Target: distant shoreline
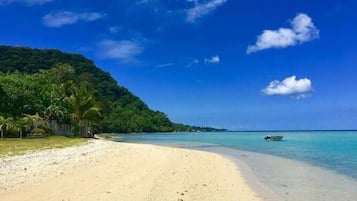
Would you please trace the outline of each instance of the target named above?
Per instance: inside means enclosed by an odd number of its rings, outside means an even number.
[[[349,130],[350,129],[345,130],[341,130],[337,129],[335,130],[238,130],[240,131],[231,130],[223,131],[226,132],[317,132],[322,131],[320,132],[327,131],[357,131],[357,129],[353,129]]]
[[[110,134],[108,135],[115,134],[125,135],[138,134],[165,134],[186,133],[218,133],[222,132],[227,133],[269,133],[276,132],[274,133],[291,132],[340,132],[352,132],[357,131],[357,129],[355,130],[257,130],[237,131],[228,130],[222,131],[187,131],[167,132],[148,132],[128,133],[100,133],[95,135],[105,135]]]

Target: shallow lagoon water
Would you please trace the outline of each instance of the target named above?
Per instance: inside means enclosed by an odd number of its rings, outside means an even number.
[[[114,135],[118,141],[155,144],[195,149],[219,153],[227,156],[233,159],[243,171],[245,176],[247,176],[251,186],[261,194],[267,200],[279,200],[298,201],[302,200],[319,201],[329,201],[331,200],[348,201],[356,200],[357,194],[357,132],[353,131],[322,131],[320,132],[235,132],[211,133],[186,133],[152,134]],[[285,140],[278,142],[267,142],[263,140],[264,136],[267,135],[283,135]]]

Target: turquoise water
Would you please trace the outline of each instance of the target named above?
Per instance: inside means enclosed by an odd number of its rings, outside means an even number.
[[[250,167],[250,171],[257,177],[259,181],[269,187],[267,188],[280,196],[284,200],[289,200],[293,201],[304,200],[318,201],[327,200],[339,200],[341,201],[356,200],[357,194],[357,131],[311,131],[307,132],[233,132],[211,133],[186,133],[152,134],[114,135],[117,141],[155,144],[189,148],[215,152],[220,153],[244,162]],[[263,139],[267,135],[284,135],[283,141],[272,142],[268,142]],[[276,200],[267,198],[266,200]]]
[[[166,134],[146,134],[124,135],[120,135],[122,141],[161,144],[169,144],[180,143],[193,148],[206,145],[201,145],[198,143],[208,143],[219,146],[233,148],[267,154],[269,154],[302,161],[334,170],[357,179],[357,131],[316,131],[314,132],[280,132],[276,133],[272,132],[234,132],[212,133],[188,133]],[[272,135],[284,135],[283,141],[277,142],[267,142],[263,140],[264,136],[269,134]]]

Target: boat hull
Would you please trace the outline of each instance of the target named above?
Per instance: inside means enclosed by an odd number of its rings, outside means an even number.
[[[268,141],[281,141],[283,138],[283,136],[266,136],[264,139]]]

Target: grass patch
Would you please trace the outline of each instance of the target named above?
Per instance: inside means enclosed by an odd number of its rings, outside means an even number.
[[[18,155],[24,154],[28,152],[36,151],[40,150],[56,148],[61,148],[68,147],[81,144],[88,141],[88,139],[76,137],[53,136],[49,136],[51,137],[42,138],[28,139],[26,138],[22,139],[18,139],[8,138],[0,140],[0,157]]]

